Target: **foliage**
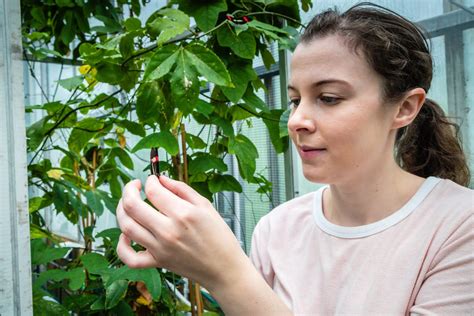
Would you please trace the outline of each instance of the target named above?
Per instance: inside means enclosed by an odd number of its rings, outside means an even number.
[[[78,76],[58,79],[58,84],[70,93],[66,100],[47,99],[46,103],[27,107],[27,112],[40,111],[42,118],[28,127],[28,151],[32,158],[29,164],[29,185],[39,192],[30,198],[32,260],[35,272],[34,293],[35,315],[88,314],[127,314],[139,313],[176,314],[186,310],[177,300],[168,283],[181,288],[182,278],[160,269],[131,270],[121,263],[115,252],[119,232],[117,228],[95,232],[97,219],[106,210],[114,212],[124,184],[130,180],[129,172],[134,169],[134,152],[160,146],[170,159],[160,162],[160,168],[175,178],[185,180],[199,192],[212,201],[213,194],[223,191],[243,192],[239,181],[229,173],[224,159],[228,154],[236,156],[241,177],[246,181],[260,185],[259,193],[268,193],[272,184],[256,171],[257,147],[243,134],[236,123],[260,118],[266,124],[276,152],[285,152],[288,142],[287,135],[279,133],[283,110],[270,109],[256,94],[263,86],[251,64],[260,55],[268,68],[275,63],[269,47],[276,42],[281,49],[291,49],[295,44],[299,22],[299,8],[296,0],[220,0],[198,1],[175,0],[152,13],[144,23],[138,17],[147,2],[136,0],[103,1],[99,0],[22,0],[24,58],[78,64]],[[41,210],[51,206],[78,228],[84,240],[84,248],[59,247],[61,239],[47,230]],[[184,131],[184,125],[192,121],[204,126],[200,133],[192,134]],[[103,241],[101,253],[92,251],[92,243],[97,239]],[[301,0],[302,9],[308,10],[312,4],[309,0]],[[206,128],[213,133],[205,141],[201,133]],[[46,152],[54,154],[58,161],[49,160]],[[132,138],[141,138],[135,145]]]

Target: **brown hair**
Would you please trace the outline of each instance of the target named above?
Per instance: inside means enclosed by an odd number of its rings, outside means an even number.
[[[400,100],[407,91],[414,88],[421,87],[427,92],[429,90],[432,78],[432,60],[427,40],[420,29],[412,23],[394,12],[382,7],[369,3],[360,3],[341,14],[335,10],[330,9],[315,16],[310,22],[301,37],[303,43],[310,43],[313,39],[335,34],[343,37],[348,45],[356,52],[362,52],[369,65],[380,75],[383,81],[383,98],[390,103]],[[396,159],[399,165],[407,171],[422,177],[434,176],[449,179],[466,187],[470,181],[470,174],[459,136],[459,127],[448,119],[440,106],[430,99],[426,99],[418,115],[411,124],[398,130],[395,145]]]

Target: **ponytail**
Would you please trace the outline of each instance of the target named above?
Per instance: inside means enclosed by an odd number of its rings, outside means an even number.
[[[451,180],[463,186],[468,186],[470,182],[470,173],[459,135],[459,126],[448,119],[439,105],[430,99],[426,99],[416,119],[409,125],[399,130],[397,135],[396,144],[396,158],[399,165],[405,170],[413,174],[423,177],[434,176]]]

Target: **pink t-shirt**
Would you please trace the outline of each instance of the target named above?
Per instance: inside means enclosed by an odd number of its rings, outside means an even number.
[[[294,199],[279,206],[260,220],[253,234],[251,259],[266,281],[296,315],[402,315],[407,314],[474,315],[474,191],[458,185],[451,181],[431,177],[426,179],[415,195],[400,209],[391,215],[375,223],[357,227],[344,227],[333,224],[324,217],[322,210],[322,192],[327,187]]]

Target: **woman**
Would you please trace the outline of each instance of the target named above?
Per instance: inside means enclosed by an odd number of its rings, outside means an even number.
[[[123,233],[117,250],[121,259],[131,267],[164,267],[200,282],[212,293],[228,315],[289,314],[304,315],[327,314],[468,314],[474,311],[473,191],[460,185],[467,185],[470,178],[464,155],[453,128],[437,104],[426,98],[432,76],[432,62],[425,38],[412,23],[387,10],[372,6],[356,6],[342,14],[329,10],[318,15],[310,22],[292,57],[289,93],[292,110],[288,124],[289,133],[301,157],[304,175],[310,181],[329,184],[322,189],[284,203],[261,219],[254,232],[250,261],[245,255],[229,229],[209,202],[185,184],[162,177],[148,177],[145,189],[148,198],[161,214],[140,199],[140,182],[136,180],[127,184],[116,213]],[[131,239],[148,249],[138,254],[130,247]]]

